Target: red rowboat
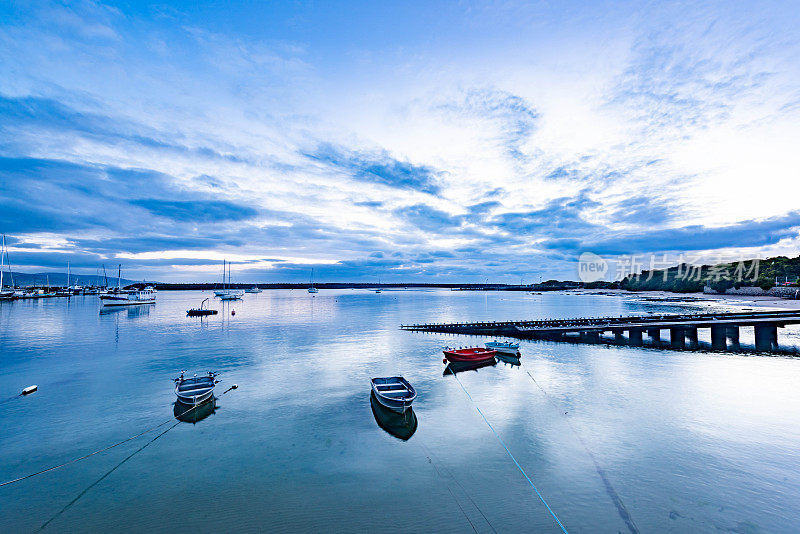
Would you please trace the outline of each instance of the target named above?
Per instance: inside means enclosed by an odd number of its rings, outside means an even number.
[[[454,349],[443,350],[446,360],[452,362],[480,362],[493,359],[497,353],[497,351],[488,349],[481,347],[476,347],[472,348]]]

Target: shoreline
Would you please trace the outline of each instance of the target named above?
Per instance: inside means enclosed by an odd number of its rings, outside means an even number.
[[[772,308],[779,309],[800,309],[800,300],[790,299],[783,299],[779,297],[746,295],[709,294],[700,292],[692,293],[676,293],[664,291],[645,291],[635,292],[619,289],[609,289],[605,290],[585,290],[581,291],[588,294],[623,295],[634,296],[638,295],[651,297],[653,302],[663,301],[668,302],[682,302],[686,304],[705,302],[711,302],[724,305],[743,307]]]

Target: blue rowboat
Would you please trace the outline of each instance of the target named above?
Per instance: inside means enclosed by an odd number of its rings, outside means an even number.
[[[217,382],[215,379],[218,373],[210,372],[206,375],[200,377],[196,376],[189,378],[184,378],[184,371],[178,378],[174,379],[175,385],[175,392],[179,401],[185,404],[194,405],[200,404],[213,396],[213,390]]]
[[[413,401],[416,397],[416,391],[407,380],[400,376],[392,377],[373,378],[371,381],[372,385],[372,389],[378,402],[382,405],[389,409],[399,413],[403,413],[410,408]]]
[[[512,354],[517,354],[519,351],[520,343],[516,342],[504,342],[495,340],[495,341],[485,343],[485,346],[487,349],[494,350],[501,353]]]

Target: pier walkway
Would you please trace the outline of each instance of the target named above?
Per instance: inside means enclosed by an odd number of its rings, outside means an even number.
[[[645,333],[655,342],[660,342],[662,330],[669,330],[670,345],[674,348],[696,348],[698,344],[698,328],[710,328],[712,348],[716,350],[739,349],[739,327],[754,327],[756,350],[778,350],[777,329],[790,324],[800,324],[800,310],[774,311],[683,314],[657,314],[638,316],[583,318],[520,321],[400,325],[403,330],[414,331],[494,336],[565,341],[577,339],[589,342],[599,342],[602,334],[611,332],[618,342],[626,341],[632,345],[642,345]]]

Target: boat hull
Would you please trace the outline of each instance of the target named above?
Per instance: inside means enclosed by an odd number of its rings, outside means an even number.
[[[208,376],[188,378],[187,379],[181,378],[176,379],[175,393],[179,402],[191,405],[196,405],[204,402],[212,397],[214,388],[216,383],[213,375]]]
[[[493,360],[498,351],[477,347],[467,349],[447,350],[443,351],[446,360],[450,362],[464,362],[468,363],[477,362],[481,362]]]
[[[416,391],[403,377],[391,377],[389,378],[376,378],[372,379],[372,392],[376,399],[381,405],[390,410],[399,413],[403,413],[409,409],[416,397]],[[400,387],[404,390],[401,394],[397,394]]]
[[[509,344],[494,344],[490,342],[485,344],[485,347],[490,350],[494,350],[499,353],[514,355],[518,354],[519,350],[519,343]]]
[[[105,307],[120,306],[131,306],[144,305],[155,304],[155,299],[143,300],[136,300],[138,301],[123,299],[118,299],[108,300],[104,299],[101,304]]]

